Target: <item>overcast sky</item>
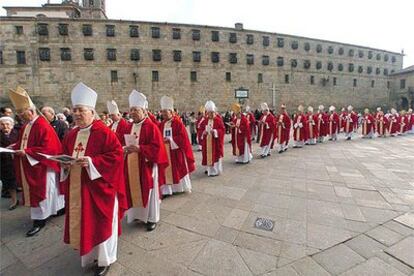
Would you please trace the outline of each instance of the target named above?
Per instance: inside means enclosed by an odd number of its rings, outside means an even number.
[[[348,0],[344,1],[324,0],[256,0],[252,1],[244,0],[174,0],[106,0],[107,6],[106,10],[108,18],[196,24],[229,27],[233,27],[235,22],[242,22],[246,29],[275,32],[329,40],[367,46],[398,52],[405,51],[404,67],[414,65],[414,23],[413,19],[414,1],[408,0],[379,1],[375,0]],[[48,0],[0,0],[0,6],[39,6]],[[5,10],[0,8],[0,15],[5,15]],[[59,3],[59,0],[51,0],[52,3]]]

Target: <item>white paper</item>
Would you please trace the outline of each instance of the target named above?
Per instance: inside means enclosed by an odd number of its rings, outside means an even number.
[[[15,153],[15,150],[10,149],[8,148],[0,147],[0,153]]]
[[[52,156],[54,155],[49,155],[41,153],[37,153],[40,155],[41,155],[50,160],[56,161],[60,163],[71,163],[76,161],[76,159],[71,156],[67,155],[58,155]]]
[[[138,146],[138,139],[136,135],[130,134],[124,134],[125,142],[126,146]]]
[[[27,154],[26,155],[26,156],[30,165],[33,166],[37,165],[39,162],[39,161]]]

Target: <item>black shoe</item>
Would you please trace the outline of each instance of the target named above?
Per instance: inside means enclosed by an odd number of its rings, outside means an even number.
[[[271,153],[268,153],[267,156],[271,156]]]
[[[278,152],[279,154],[283,153],[283,150],[279,150]]]
[[[204,173],[205,174],[209,173],[208,172],[207,169]]]
[[[53,217],[57,217],[61,216],[65,214],[65,208],[60,209],[59,212],[58,210],[56,215],[53,215]]]
[[[43,227],[44,226],[33,226],[26,234],[27,237],[31,237],[38,233]]]
[[[349,137],[345,140],[351,140],[351,137]]]
[[[101,276],[106,275],[110,268],[110,264],[109,266],[105,266],[101,267],[100,266],[96,266],[95,270],[95,274],[93,275],[97,276]]]
[[[9,206],[8,210],[11,211],[17,208],[19,204],[19,200],[17,200],[16,203],[10,206]]]
[[[267,156],[263,154],[260,155],[261,158],[265,158]]]
[[[156,225],[158,224],[151,222],[147,222],[146,225],[147,231],[152,231],[156,229]]]

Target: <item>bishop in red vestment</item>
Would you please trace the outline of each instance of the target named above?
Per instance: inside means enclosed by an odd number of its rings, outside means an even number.
[[[286,107],[283,103],[281,106],[280,114],[275,118],[276,124],[276,135],[278,150],[279,154],[287,150],[290,137],[291,121],[289,114],[286,111]]]
[[[97,93],[82,83],[78,83],[74,88],[71,95],[74,120],[76,127],[69,131],[63,142],[63,153],[70,156],[76,161],[62,164],[61,180],[65,187],[66,207],[66,212],[64,236],[64,241],[73,248],[79,250],[81,257],[81,265],[85,266],[96,261],[96,275],[104,275],[117,258],[117,243],[120,233],[120,221],[127,207],[123,174],[123,152],[122,147],[116,135],[102,121],[94,119],[96,113],[94,109],[97,97]]]
[[[201,128],[201,126],[204,120],[206,120],[205,110],[204,106],[200,107],[200,108],[196,122],[196,130],[198,147],[198,151],[202,151],[202,143],[203,131]]]
[[[386,135],[388,127],[388,120],[386,116],[384,116],[383,110],[382,112],[381,110],[377,112],[376,117],[376,128],[378,136],[379,137],[386,137]]]
[[[294,117],[293,122],[293,128],[294,148],[299,148],[303,147],[306,139],[306,129],[305,131],[306,123],[306,117],[303,113],[304,109],[302,105],[300,105],[297,112]]]
[[[174,193],[191,192],[191,182],[190,175],[195,169],[195,159],[193,153],[191,144],[188,135],[187,130],[180,117],[174,114],[173,99],[164,95],[161,99],[161,107],[163,120],[160,124],[160,130],[164,140],[164,144],[167,152],[168,160],[168,166],[165,170],[165,178],[162,182],[166,184],[161,186],[162,195],[171,195]]]
[[[276,128],[275,121],[275,117],[270,112],[267,103],[261,103],[262,116],[258,121],[258,142],[261,148],[261,159],[271,155],[271,149],[273,148],[275,137]]]
[[[353,107],[351,105],[347,107],[348,111],[344,121],[344,129],[346,140],[351,140],[352,136],[352,134],[357,128],[358,118],[357,114],[353,111]]]
[[[160,218],[160,205],[161,201],[160,188],[164,183],[165,177],[165,169],[168,165],[168,159],[161,132],[157,126],[151,119],[147,117],[146,108],[146,96],[134,89],[129,96],[130,115],[133,121],[124,137],[125,143],[124,151],[126,155],[125,166],[125,173],[128,205],[127,218],[128,224],[137,219],[145,223],[148,231],[154,230]]]
[[[327,129],[328,127],[329,140],[334,141],[338,140],[337,139],[337,134],[339,131],[340,124],[339,121],[339,116],[336,112],[335,110],[336,110],[335,106],[330,106],[329,109],[330,114],[328,116],[328,124]]]
[[[364,113],[362,121],[362,138],[373,138],[374,132],[374,128],[375,122],[374,118],[370,113],[368,108],[367,107],[364,111]]]
[[[250,162],[253,157],[251,151],[251,132],[248,119],[245,115],[241,113],[241,106],[238,104],[232,104],[232,110],[234,113],[234,117],[230,125],[231,129],[233,155],[235,158],[236,163],[242,164],[246,164]]]
[[[306,133],[306,139],[307,139],[305,144],[310,145],[315,145],[318,137],[318,131],[317,124],[316,124],[318,115],[313,113],[314,110],[312,106],[308,106],[308,111],[306,115],[306,129],[305,127]]]
[[[107,102],[108,114],[112,122],[109,126],[109,127],[117,136],[121,144],[123,140],[123,136],[129,124],[122,116],[115,101],[113,100]]]
[[[16,180],[22,187],[23,194],[22,199],[25,206],[30,207],[31,217],[33,221],[33,226],[25,235],[29,237],[34,235],[40,231],[45,225],[46,219],[52,215],[63,214],[60,210],[64,209],[64,197],[60,188],[58,176],[60,169],[57,163],[49,160],[41,154],[54,155],[60,154],[62,150],[60,141],[55,131],[48,121],[43,117],[38,115],[37,111],[28,94],[23,88],[17,86],[17,90],[11,90],[9,95],[12,102],[16,109],[16,113],[26,122],[20,131],[18,141],[14,144],[13,148],[16,152],[14,162]]]
[[[256,121],[255,116],[253,112],[251,112],[251,110],[249,106],[246,106],[246,111],[245,115],[249,123],[250,129],[250,131],[251,135],[250,135],[252,140],[255,140],[256,134]]]
[[[216,113],[216,107],[213,101],[207,101],[205,105],[205,109],[207,113],[206,119],[201,123],[200,129],[203,133],[202,138],[202,165],[206,167],[208,176],[216,176],[220,174],[223,170],[222,165],[222,159],[224,155],[224,141],[225,129],[222,117]]]
[[[317,142],[320,143],[324,142],[324,138],[328,135],[328,128],[327,130],[328,124],[328,115],[325,113],[323,105],[319,105],[318,115],[317,117],[317,121],[318,135],[319,133],[318,137]]]

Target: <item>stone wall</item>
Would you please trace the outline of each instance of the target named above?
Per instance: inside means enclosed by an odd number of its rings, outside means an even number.
[[[250,90],[249,99],[245,102],[253,108],[258,108],[261,102],[266,101],[272,106],[272,84],[276,87],[275,99],[277,104],[286,103],[289,110],[294,110],[300,104],[316,106],[320,104],[328,105],[333,104],[339,107],[351,104],[358,108],[386,105],[390,92],[386,85],[390,78],[383,71],[397,71],[402,68],[403,56],[397,53],[360,46],[280,34],[228,28],[191,25],[111,20],[85,20],[20,18],[2,17],[0,21],[0,48],[3,54],[3,62],[0,66],[0,98],[5,101],[8,89],[20,84],[41,103],[59,107],[70,104],[70,89],[81,80],[99,93],[97,110],[103,111],[107,100],[115,99],[124,111],[127,107],[128,95],[133,88],[147,94],[151,109],[158,109],[160,96],[167,95],[174,97],[177,109],[190,111],[196,110],[209,99],[215,101],[220,110],[226,110],[234,100],[234,90],[242,86]],[[39,61],[38,48],[50,48],[51,61]],[[27,65],[16,65],[16,50],[25,50]],[[49,36],[41,36],[36,33],[37,23],[47,23]],[[71,48],[71,61],[61,61],[60,48]],[[58,23],[67,23],[69,28],[69,36],[58,35]],[[93,24],[93,35],[88,37],[82,34],[82,24]],[[88,61],[84,59],[84,48],[94,48],[94,61]],[[114,48],[117,52],[117,61],[107,61],[107,48]],[[134,47],[140,51],[140,61],[130,61],[130,52]],[[161,49],[162,60],[158,62],[152,61],[152,49]],[[139,37],[130,37],[129,25],[136,25],[139,29]],[[173,50],[182,50],[182,62],[173,62]],[[115,25],[115,37],[106,37],[106,26],[108,25]],[[151,27],[160,27],[161,38],[151,38]],[[172,39],[172,28],[181,28],[181,40]],[[220,63],[211,63],[211,52],[220,52]],[[192,37],[192,29],[201,30],[201,39],[195,42]],[[192,51],[201,51],[201,62],[193,62]],[[246,64],[246,54],[254,54],[254,64],[250,65]],[[237,64],[230,64],[229,53],[237,53]],[[211,38],[211,31],[219,31],[219,42],[214,42]],[[229,43],[229,36],[232,32],[237,33],[237,43]],[[247,34],[253,34],[254,42],[251,46],[245,42]],[[117,71],[119,81],[111,83],[111,71]],[[268,66],[262,65],[262,55],[269,55],[270,62]],[[159,82],[152,81],[152,71],[159,71]],[[20,35],[15,34],[15,26],[23,26],[24,33]],[[270,46],[263,46],[262,36],[269,36]],[[197,71],[197,81],[190,81],[190,71]],[[277,38],[284,38],[284,48],[277,47]],[[279,67],[276,62],[278,57],[283,57],[284,65]],[[297,68],[291,68],[291,59],[297,59]],[[309,60],[311,64],[309,69],[304,68],[304,60]],[[349,63],[354,63],[354,72],[348,72]],[[231,81],[226,81],[226,72],[231,72]],[[291,44],[298,41],[298,49],[292,49]],[[318,45],[322,45],[322,53],[316,52]],[[318,61],[322,63],[322,69],[315,68]],[[258,82],[258,74],[262,74],[263,83]],[[328,70],[329,61],[334,65],[332,71]],[[367,66],[372,66],[372,74],[367,73]],[[358,66],[363,66],[363,73],[358,73]],[[309,43],[310,51],[305,50],[305,43]],[[343,64],[343,71],[338,70],[338,64]],[[367,58],[369,50],[373,55],[372,59]],[[289,76],[289,84],[285,83],[286,74]],[[309,83],[312,75],[314,79],[314,84]],[[362,58],[358,56],[360,50],[364,54]],[[329,47],[333,48],[333,54],[328,52]],[[349,49],[355,52],[349,57]],[[380,68],[380,74],[376,74],[376,68]],[[355,78],[357,83],[356,87],[352,86]],[[376,59],[376,54],[380,54],[380,60]],[[386,54],[389,61],[383,61]],[[336,85],[332,84],[336,77]],[[339,54],[341,47],[343,54]]]

